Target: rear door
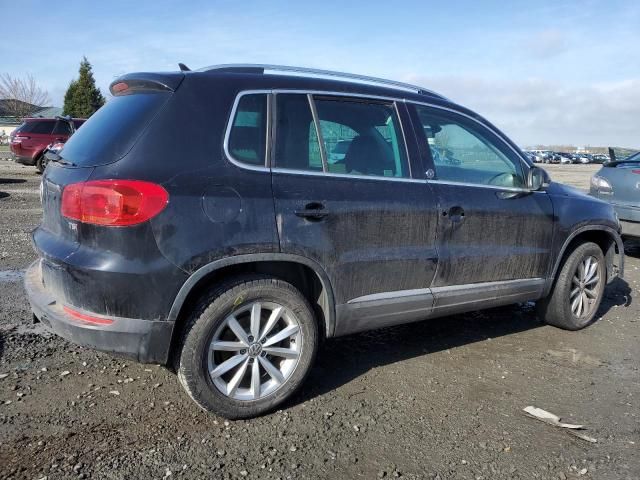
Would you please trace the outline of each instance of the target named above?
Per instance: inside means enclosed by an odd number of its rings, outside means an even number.
[[[553,210],[551,201],[545,191],[530,192],[526,187],[527,166],[516,152],[488,126],[471,116],[435,106],[423,105],[410,105],[417,135],[425,147],[425,168],[430,169],[433,177],[428,181],[437,196],[441,207],[438,235],[439,266],[432,285],[437,309],[455,306],[459,310],[463,303],[487,300],[511,299],[515,302],[524,297],[534,298],[541,290],[550,265],[553,228]]]
[[[28,122],[24,129],[21,129],[20,135],[22,139],[19,152],[17,152],[20,156],[33,158],[47,146],[50,142],[53,129],[55,124],[55,120],[36,120],[34,121]]]
[[[58,119],[55,124],[55,126],[52,133],[53,137],[53,141],[66,141],[71,134],[71,126],[69,122],[65,120]]]
[[[312,259],[323,268],[331,280],[338,314],[336,335],[425,318],[431,310],[432,300],[429,288],[436,270],[437,260],[435,241],[437,222],[436,200],[417,167],[412,175],[410,158],[417,158],[415,140],[411,133],[404,103],[340,96],[275,93],[275,138],[272,160],[272,177],[277,221],[282,251]],[[411,134],[405,138],[403,124]]]

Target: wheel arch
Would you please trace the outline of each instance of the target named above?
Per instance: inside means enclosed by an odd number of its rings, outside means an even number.
[[[169,314],[168,320],[174,323],[172,334],[170,352],[173,352],[182,327],[189,312],[189,306],[207,290],[224,278],[245,274],[254,273],[268,274],[289,282],[299,289],[311,304],[319,322],[319,330],[324,338],[333,336],[335,324],[335,305],[333,291],[328,277],[322,268],[314,261],[302,256],[289,254],[273,253],[263,253],[232,256],[217,260],[201,267],[190,276],[180,289],[174,301]]]
[[[564,263],[567,257],[578,245],[588,241],[596,243],[602,250],[605,256],[607,271],[607,283],[618,275],[622,276],[624,272],[624,248],[620,234],[612,228],[604,225],[586,225],[575,230],[570,234],[564,242],[559,252],[553,267],[551,274],[547,280],[544,296],[546,296],[550,293],[560,269]],[[614,260],[615,253],[619,255],[620,259],[617,272],[615,271]]]

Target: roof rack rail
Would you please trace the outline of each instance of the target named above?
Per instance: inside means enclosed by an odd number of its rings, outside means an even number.
[[[433,96],[444,99],[445,97],[435,92],[422,87],[402,82],[374,77],[356,74],[325,70],[302,67],[262,64],[221,64],[205,67],[197,71],[209,71],[213,70],[230,71],[240,71],[260,73],[275,72],[282,72],[302,76],[310,76],[329,77],[379,85],[387,86]]]

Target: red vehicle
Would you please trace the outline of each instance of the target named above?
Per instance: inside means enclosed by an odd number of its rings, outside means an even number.
[[[36,166],[39,172],[43,171],[45,166],[44,151],[48,145],[57,142],[65,142],[78,127],[84,123],[85,119],[75,119],[60,117],[54,119],[38,118],[26,118],[23,123],[11,133],[9,143],[13,158],[18,163]]]

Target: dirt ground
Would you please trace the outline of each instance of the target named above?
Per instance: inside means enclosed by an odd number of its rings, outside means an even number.
[[[77,478],[122,479],[262,478],[285,479],[347,478],[512,479],[640,479],[640,307],[636,299],[640,277],[640,245],[627,242],[626,278],[609,286],[596,323],[581,332],[566,332],[539,323],[530,304],[460,315],[326,341],[304,389],[280,411],[254,420],[230,422],[201,412],[181,390],[174,375],[160,366],[141,365],[72,345],[32,323],[22,285],[22,270],[35,258],[28,235],[39,221],[38,177],[33,170],[0,159],[0,478],[40,479]],[[530,404],[552,412],[571,423],[584,423],[598,443],[590,443],[526,416],[521,410]],[[586,188],[595,166],[548,166],[553,178]]]

